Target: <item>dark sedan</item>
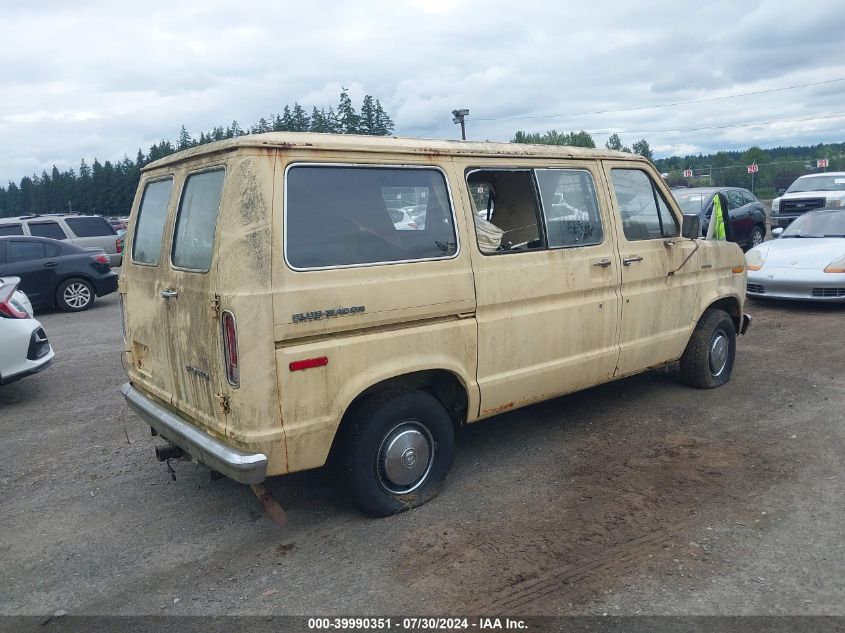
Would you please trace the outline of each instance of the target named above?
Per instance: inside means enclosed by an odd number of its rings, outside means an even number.
[[[43,307],[57,306],[69,313],[89,309],[97,297],[116,292],[118,275],[111,270],[109,256],[101,249],[89,250],[69,243],[46,238],[13,236],[0,238],[0,276],[13,276],[21,278],[20,288],[29,298],[32,304]]]
[[[751,248],[763,242],[766,234],[766,214],[764,205],[748,190],[739,188],[724,188],[709,187],[703,188],[675,189],[671,191],[685,214],[697,214],[701,215],[702,235],[706,234],[713,208],[713,196],[721,192],[727,197],[732,231],[732,240],[746,248]]]

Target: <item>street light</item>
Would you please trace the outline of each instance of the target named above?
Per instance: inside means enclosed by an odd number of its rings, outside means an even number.
[[[469,115],[469,109],[457,109],[452,111],[453,117],[453,123],[460,124],[461,128],[461,132],[462,140],[466,140],[465,117]]]

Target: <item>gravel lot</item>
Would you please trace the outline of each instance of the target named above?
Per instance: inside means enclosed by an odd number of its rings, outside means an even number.
[[[270,480],[269,485],[289,514],[285,529],[266,519],[250,490],[184,461],[175,463],[176,481],[155,459],[149,430],[125,408],[117,388],[123,381],[118,301],[113,294],[84,314],[47,313],[40,316],[57,352],[57,363],[47,371],[0,390],[0,490],[0,614],[45,614],[62,608],[73,614],[495,614],[845,614],[845,421],[845,382],[842,339],[845,307],[752,303],[753,327],[740,341],[733,381],[719,390],[700,391],[683,388],[669,371],[653,372],[524,409],[460,430],[455,468],[441,496],[424,507],[393,518],[372,521],[357,514],[338,491],[331,472],[320,470]]]

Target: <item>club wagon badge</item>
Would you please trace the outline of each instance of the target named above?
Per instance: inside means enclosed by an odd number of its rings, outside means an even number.
[[[348,315],[361,313],[365,312],[365,306],[352,306],[350,307],[345,307],[331,308],[323,310],[319,310],[302,313],[296,313],[292,315],[292,319],[293,323],[298,323],[310,321],[321,320],[324,318],[330,318]]]

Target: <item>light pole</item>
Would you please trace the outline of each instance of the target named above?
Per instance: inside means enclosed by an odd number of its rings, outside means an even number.
[[[469,109],[457,109],[452,111],[453,117],[453,123],[460,124],[461,128],[461,134],[462,140],[466,140],[465,117],[469,115]]]

